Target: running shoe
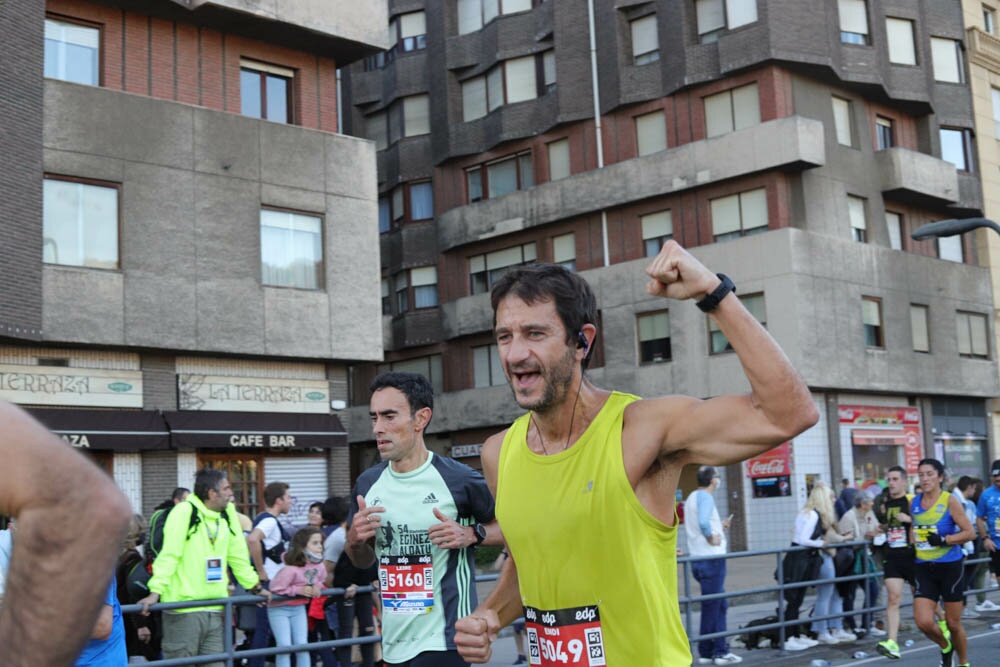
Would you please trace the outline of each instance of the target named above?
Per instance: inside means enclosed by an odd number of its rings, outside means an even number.
[[[742,662],[742,658],[732,653],[727,653],[726,655],[720,656],[714,658],[714,665],[728,665],[740,663]]]
[[[885,637],[888,633],[874,625],[868,629],[867,634],[873,637]]]
[[[836,639],[842,642],[851,642],[855,641],[859,638],[853,633],[840,628],[831,631],[831,635]]]
[[[516,665],[523,664],[527,664],[526,656],[519,654],[516,661],[511,664]]]
[[[952,647],[950,642],[951,634],[949,629],[945,620],[938,620],[937,622],[943,634],[945,639],[949,642],[948,646],[948,650],[951,650]]]
[[[879,642],[876,647],[878,653],[890,659],[900,659],[901,656],[897,642],[892,639],[886,639],[886,640]]]
[[[987,611],[1000,611],[1000,605],[998,605],[989,600],[986,600],[981,603],[976,604],[975,607],[976,611],[982,612]]]
[[[713,664],[713,658],[699,657],[697,662],[699,663],[697,664]]]
[[[954,651],[949,641],[949,645],[947,649],[942,651],[940,660],[939,667],[953,667]]]
[[[839,643],[841,640],[836,637],[827,631],[823,631],[817,635],[818,642],[825,644],[831,645]]]
[[[800,641],[795,637],[791,637],[786,640],[784,646],[784,650],[789,651],[801,651],[810,648],[810,645],[805,644]]]

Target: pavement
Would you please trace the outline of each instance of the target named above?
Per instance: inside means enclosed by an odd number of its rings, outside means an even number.
[[[828,646],[822,645],[798,652],[788,652],[774,648],[746,649],[738,636],[730,637],[731,651],[741,657],[747,667],[762,665],[770,667],[808,667],[815,661],[825,661],[830,666],[897,663],[912,667],[938,667],[940,651],[916,629],[912,619],[912,601],[908,587],[904,587],[903,607],[901,611],[901,627],[898,640],[904,659],[894,662],[876,654],[877,639],[864,638],[854,642]],[[776,592],[739,595],[743,592],[776,585],[773,575],[777,562],[774,554],[728,559],[725,589],[730,595],[727,619],[729,630],[737,630],[752,620],[776,613]],[[969,655],[971,664],[978,667],[995,667],[1000,664],[1000,627],[993,629],[991,625],[1000,623],[1000,612],[985,612],[974,618],[962,618],[969,640]],[[517,657],[512,631],[508,626],[493,647],[493,659],[487,664],[491,667],[512,664]],[[682,605],[681,616],[689,635],[697,634],[700,618],[696,604],[688,615]],[[814,592],[811,588],[802,605],[802,616],[806,616],[814,601]],[[478,583],[480,600],[492,589],[494,581]],[[1000,605],[1000,593],[995,584],[986,598]],[[683,568],[679,565],[679,596],[684,597]],[[690,583],[690,596],[696,597],[700,590],[692,577]],[[863,606],[863,594],[858,590],[855,607]],[[693,645],[692,651],[697,665],[697,650]],[[876,618],[883,618],[883,612],[876,612]],[[906,640],[912,640],[911,646],[905,647]],[[884,591],[879,601],[884,605]],[[865,656],[854,658],[861,651]]]

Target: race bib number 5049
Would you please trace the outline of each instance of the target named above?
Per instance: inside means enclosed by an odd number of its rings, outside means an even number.
[[[602,631],[598,608],[594,605],[550,611],[525,606],[526,633],[528,638],[528,652],[529,664],[545,667],[570,666],[601,667],[606,665]]]

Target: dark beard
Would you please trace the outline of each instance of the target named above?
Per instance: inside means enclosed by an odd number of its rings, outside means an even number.
[[[569,388],[573,377],[574,366],[577,362],[572,349],[569,349],[563,359],[552,368],[550,372],[542,374],[545,385],[542,395],[534,403],[527,402],[521,397],[510,383],[514,399],[521,408],[543,414],[553,408],[568,395]]]

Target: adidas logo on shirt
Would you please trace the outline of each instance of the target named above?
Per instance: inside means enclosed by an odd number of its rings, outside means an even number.
[[[434,493],[430,492],[423,500],[423,504],[437,503],[439,502]]]

